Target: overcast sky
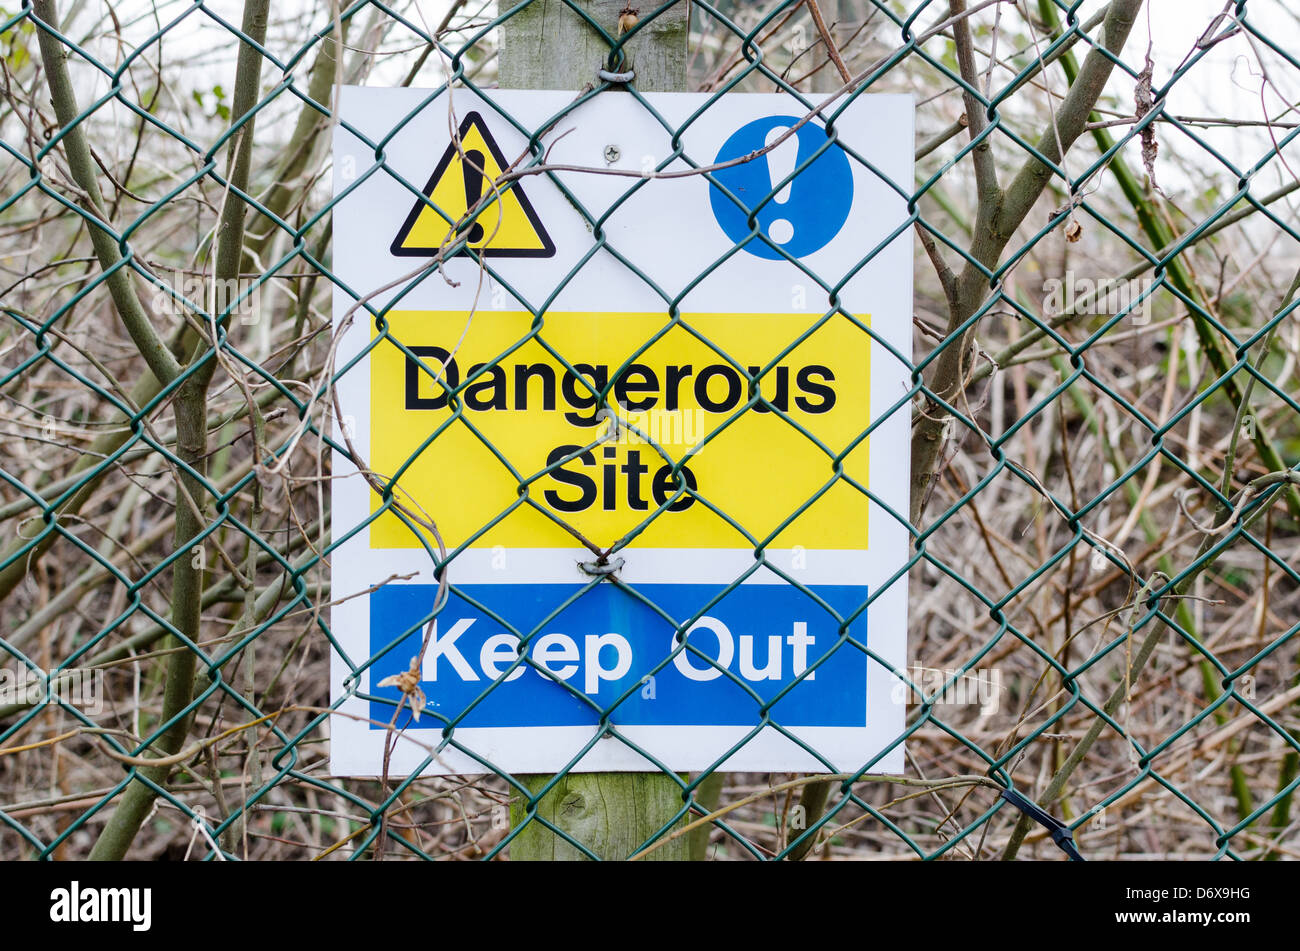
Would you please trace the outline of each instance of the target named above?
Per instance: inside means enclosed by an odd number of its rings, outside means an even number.
[[[1300,76],[1260,41],[1251,42],[1243,33],[1212,48],[1187,77],[1176,83],[1169,98],[1169,112],[1180,115],[1217,116],[1258,121],[1263,115],[1284,116],[1283,100],[1300,100]],[[113,6],[129,46],[141,43],[161,24],[189,11],[183,23],[166,33],[164,55],[170,63],[185,62],[185,74],[177,82],[183,94],[192,89],[209,91],[218,84],[231,91],[234,50],[227,31],[187,0],[123,0]],[[1225,8],[1223,0],[1149,0],[1128,42],[1125,61],[1137,68],[1150,41],[1157,88],[1189,53],[1214,16]],[[1204,130],[1200,134],[1233,161],[1248,167],[1272,147],[1267,131],[1257,128]],[[1281,0],[1249,0],[1247,17],[1281,45],[1300,51],[1300,22]],[[276,0],[271,48],[281,54],[305,40],[306,30],[284,31],[284,19],[310,10],[313,29],[325,24],[330,6],[317,0]],[[435,25],[445,12],[448,0],[420,0],[395,6],[412,21]],[[1196,157],[1208,171],[1214,162],[1178,132],[1162,127],[1161,149]],[[102,3],[86,0],[72,26],[72,35],[80,39],[104,23]],[[240,20],[242,0],[209,0],[205,8],[235,24]],[[408,67],[407,63],[392,61],[376,70],[369,82],[380,85],[396,82]],[[102,35],[90,46],[94,53],[116,66],[125,50]],[[1259,180],[1269,188],[1290,177],[1277,161]],[[1261,103],[1262,78],[1255,53],[1262,54],[1275,89],[1265,88]],[[385,43],[386,49],[400,48],[409,32],[398,28]],[[1088,0],[1078,12],[1082,20],[1101,7],[1104,0]],[[942,19],[946,5],[937,2],[924,18],[926,23]],[[272,106],[268,120],[281,110],[297,110],[288,96]],[[1292,148],[1285,153],[1292,168],[1300,169],[1300,150]],[[489,0],[471,0],[468,9],[493,11]],[[994,11],[991,7],[978,15],[982,23],[993,23]],[[361,42],[357,28],[348,36],[351,43]],[[108,86],[101,76],[96,88],[101,94]],[[90,70],[79,70],[79,79],[90,80]],[[1177,184],[1179,174],[1171,169],[1170,184]],[[141,83],[148,78],[141,70],[136,77]],[[1059,72],[1054,72],[1053,82],[1063,83]],[[263,81],[276,81],[268,70]],[[867,0],[855,0],[865,11]],[[368,23],[368,12],[359,19]]]

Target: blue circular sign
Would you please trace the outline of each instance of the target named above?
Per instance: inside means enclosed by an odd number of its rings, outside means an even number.
[[[853,177],[848,157],[839,145],[828,145],[825,128],[809,121],[796,132],[797,154],[792,158],[788,142],[756,158],[712,173],[715,180],[742,204],[738,204],[716,185],[710,185],[711,208],[721,229],[734,243],[745,241],[757,230],[777,247],[757,236],[744,245],[744,250],[764,259],[781,260],[784,253],[797,259],[821,249],[841,231],[852,207]],[[726,140],[715,158],[715,163],[732,161],[764,148],[773,137],[799,122],[794,116],[767,116],[742,126]],[[783,179],[812,158],[811,162],[783,188]],[[776,190],[776,196],[763,203]],[[820,148],[823,153],[812,159]]]

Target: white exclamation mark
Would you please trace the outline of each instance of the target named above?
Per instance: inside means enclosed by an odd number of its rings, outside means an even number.
[[[780,182],[792,173],[797,165],[798,155],[798,134],[791,136],[767,154],[770,175],[772,184]],[[788,218],[781,217],[771,221],[767,230],[768,237],[776,244],[783,245],[789,242],[794,236],[794,226]],[[777,193],[773,200],[778,206],[789,201],[793,181],[786,183]],[[764,140],[765,147],[769,146],[778,138],[789,130],[789,126],[779,126],[769,131]]]

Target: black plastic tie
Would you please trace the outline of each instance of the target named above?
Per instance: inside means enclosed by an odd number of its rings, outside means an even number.
[[[1015,806],[1023,813],[1047,828],[1054,842],[1073,861],[1084,861],[1073,839],[1070,829],[1035,803],[1013,789],[1007,788],[1002,790],[1001,797]]]

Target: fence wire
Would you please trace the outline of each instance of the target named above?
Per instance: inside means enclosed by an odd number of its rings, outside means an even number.
[[[661,771],[680,791],[680,809],[648,830],[635,852],[654,855],[688,824],[693,857],[787,859],[817,857],[1062,858],[1061,841],[1088,857],[1294,858],[1299,842],[1291,802],[1300,782],[1297,541],[1300,540],[1294,16],[1280,2],[1187,7],[1176,23],[1139,2],[888,3],[881,0],[690,4],[689,88],[713,95],[779,91],[802,116],[838,92],[833,108],[873,92],[910,92],[917,102],[916,181],[891,184],[907,196],[916,236],[913,389],[892,411],[912,419],[908,668],[891,671],[909,702],[901,776],[876,775],[876,757],[832,777]],[[8,858],[508,858],[513,844],[543,829],[583,856],[600,849],[563,825],[542,798],[569,777],[518,777],[470,749],[484,775],[341,780],[328,774],[330,603],[359,592],[330,590],[330,554],[362,525],[330,523],[330,462],[350,449],[333,436],[331,106],[342,84],[464,88],[490,97],[509,20],[546,1],[549,16],[580,17],[609,53],[578,98],[629,95],[664,122],[633,80],[618,77],[638,35],[681,11],[681,0],[616,9],[574,0],[270,7],[265,1],[55,5],[51,0],[0,10],[0,854]],[[719,511],[763,559],[769,538]],[[371,288],[343,287],[383,333],[385,312],[364,305]],[[400,483],[380,484],[381,512],[398,505]],[[842,275],[809,275],[832,301]],[[454,711],[432,751],[457,743]],[[458,538],[440,567],[453,591]],[[568,195],[598,233],[601,217]],[[355,674],[381,658],[348,658]]]

